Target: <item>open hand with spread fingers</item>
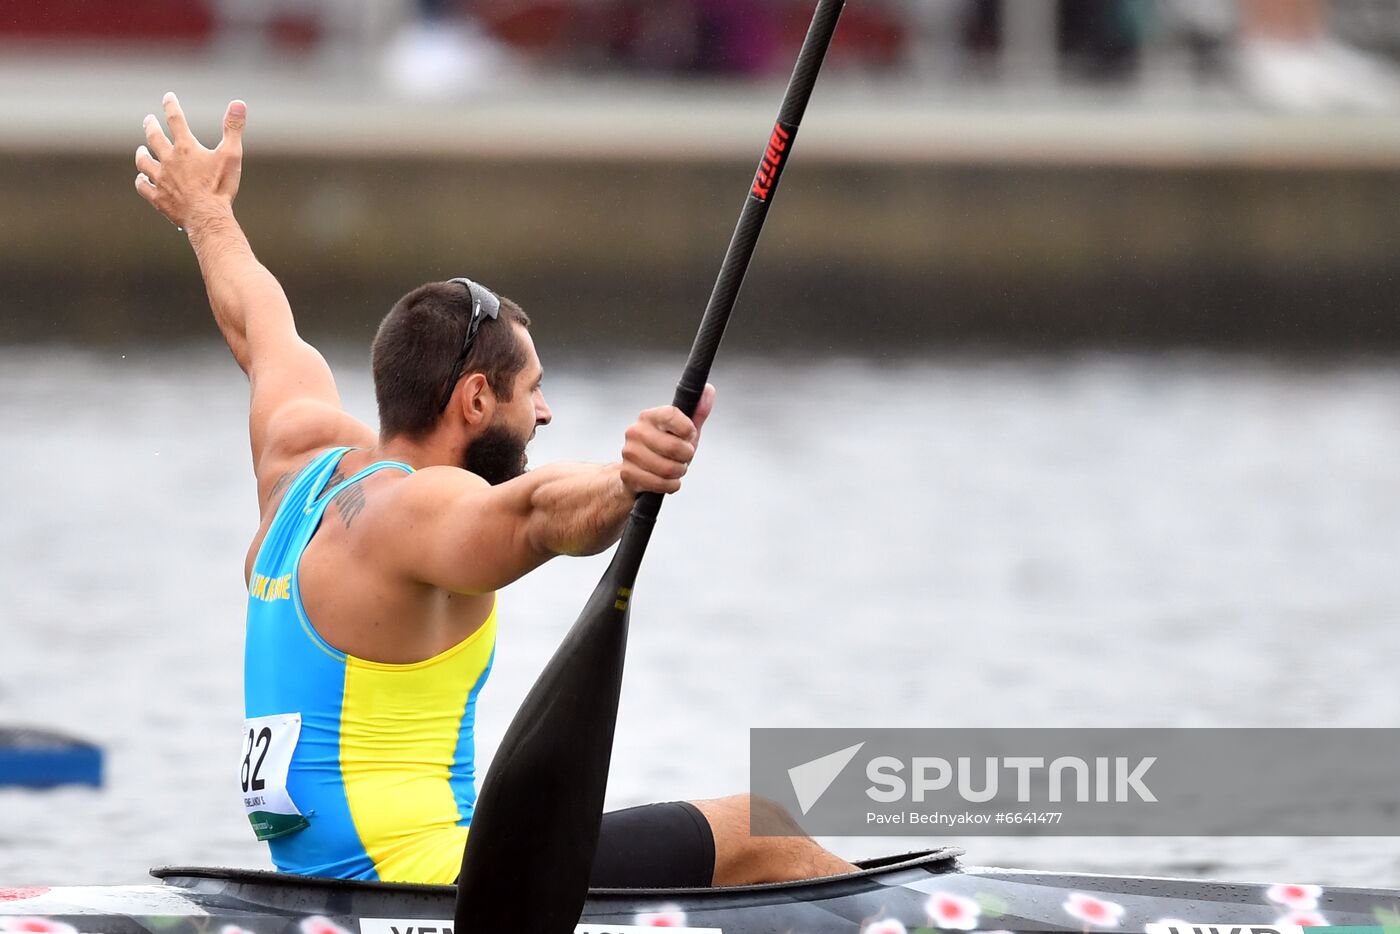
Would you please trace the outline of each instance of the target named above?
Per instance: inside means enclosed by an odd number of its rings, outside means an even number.
[[[135,163],[138,173],[135,180],[136,191],[177,227],[188,228],[205,217],[228,216],[237,192],[241,173],[242,134],[246,121],[247,106],[237,99],[229,104],[224,117],[221,141],[212,150],[205,147],[195,138],[174,93],[166,93],[162,103],[169,134],[168,138],[155,114],[148,114],[142,123],[147,143],[136,150]]]

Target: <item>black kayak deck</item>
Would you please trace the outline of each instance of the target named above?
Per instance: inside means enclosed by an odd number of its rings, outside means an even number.
[[[1093,932],[1140,931],[1149,923],[1378,926],[1395,923],[1400,911],[1400,889],[1325,888],[1291,881],[1243,883],[984,868],[960,865],[955,847],[866,861],[858,873],[800,882],[708,889],[611,889],[590,891],[579,934],[619,934],[660,925],[709,934],[908,934],[918,929],[952,931],[983,930]],[[257,870],[173,867],[153,871],[163,884],[0,890],[0,930],[12,929],[17,918],[27,923],[18,929],[76,934],[451,934],[456,888],[448,886],[318,879]]]

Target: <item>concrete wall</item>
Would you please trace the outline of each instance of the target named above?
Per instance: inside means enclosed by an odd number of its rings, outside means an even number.
[[[1396,293],[1400,277],[1400,167],[1279,168],[925,163],[803,159],[799,150],[765,232],[728,340],[753,348],[955,348],[990,343],[1035,349],[1078,345],[1192,345],[1351,350],[1400,348]],[[260,256],[285,284],[308,336],[366,340],[395,297],[423,280],[468,274],[523,302],[550,344],[688,347],[753,170],[749,160],[725,160],[363,156],[326,158],[264,153],[247,164],[238,212]],[[132,190],[130,156],[28,152],[0,153],[0,341],[108,342],[214,336],[194,261],[183,236],[155,215]]]

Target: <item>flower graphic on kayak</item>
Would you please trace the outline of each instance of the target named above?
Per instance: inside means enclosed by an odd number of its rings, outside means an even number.
[[[884,919],[869,923],[862,928],[862,934],[907,934],[907,927],[899,921],[894,919]]]
[[[1315,926],[1328,926],[1329,922],[1319,912],[1311,910],[1297,910],[1288,913],[1273,923],[1279,925],[1308,927]]]
[[[352,934],[348,931],[324,916],[311,916],[302,920],[300,927],[303,934]]]
[[[10,918],[0,918],[0,931],[9,932],[23,932],[23,934],[77,934],[77,929],[68,924],[51,920],[43,917],[12,917]]]
[[[1272,886],[1267,890],[1266,895],[1269,900],[1296,911],[1311,911],[1317,907],[1319,898],[1322,893],[1322,888],[1316,885],[1296,884],[1277,884]]]
[[[46,886],[30,886],[16,888],[0,889],[0,902],[17,901],[38,897],[51,890]]]
[[[1121,905],[1083,893],[1072,892],[1062,906],[1067,913],[1085,924],[1106,927],[1117,927],[1125,909]]]
[[[977,902],[970,898],[950,893],[940,892],[932,895],[926,904],[926,910],[934,926],[943,929],[968,931],[975,928],[982,909]]]
[[[670,928],[685,927],[687,922],[686,914],[679,905],[668,903],[660,906],[654,911],[637,913],[634,918],[634,925],[649,927]]]

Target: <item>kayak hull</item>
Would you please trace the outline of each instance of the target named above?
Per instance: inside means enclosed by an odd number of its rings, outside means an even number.
[[[957,863],[958,849],[948,849],[866,862],[861,873],[804,882],[716,889],[650,890],[592,890],[581,921],[585,934],[626,931],[630,927],[669,926],[744,934],[851,932],[867,929],[885,934],[931,927],[944,930],[1141,931],[1147,923],[1175,920],[1189,923],[1378,925],[1396,922],[1400,891],[1391,889],[1329,888],[1287,884],[1247,884],[963,867]],[[153,872],[163,883],[146,885],[0,889],[0,931],[115,934],[451,934],[455,887],[323,880],[262,871],[170,867]]]

